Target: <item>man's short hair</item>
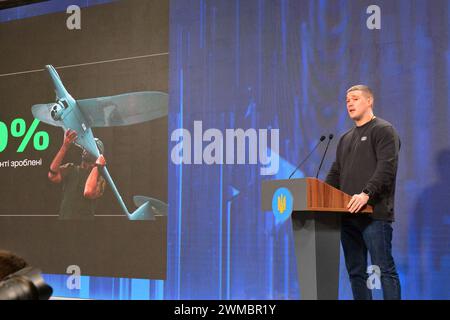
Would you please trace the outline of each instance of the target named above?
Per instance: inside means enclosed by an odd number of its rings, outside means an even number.
[[[0,281],[11,274],[12,274],[28,266],[28,263],[22,258],[8,251],[2,250],[0,250]]]

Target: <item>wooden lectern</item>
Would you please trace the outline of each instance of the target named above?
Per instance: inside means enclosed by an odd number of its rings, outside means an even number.
[[[291,218],[292,223],[298,276],[301,296],[302,300],[338,300],[339,278],[340,246],[340,223],[342,214],[353,215],[348,212],[347,205],[350,200],[351,196],[316,178],[303,178],[299,179],[262,181],[262,210],[267,211],[272,211],[272,199],[276,190],[283,187],[288,189],[293,197],[293,212]],[[373,213],[372,207],[368,206],[355,215]]]

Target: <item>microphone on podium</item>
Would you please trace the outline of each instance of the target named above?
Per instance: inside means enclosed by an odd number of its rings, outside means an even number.
[[[322,158],[316,175],[316,178],[318,178],[319,174],[321,168],[326,154],[330,143],[334,136],[333,134],[330,134],[328,138],[329,138],[328,141],[327,145]]]
[[[316,150],[320,143],[326,139],[326,137],[322,135],[320,138],[320,140],[311,151],[307,156],[295,169],[291,174],[288,179],[292,179],[291,178],[294,174],[309,158],[315,150]]]

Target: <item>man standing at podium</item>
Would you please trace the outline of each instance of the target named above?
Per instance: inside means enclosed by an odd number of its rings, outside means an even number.
[[[374,97],[370,88],[364,85],[356,85],[347,90],[347,111],[349,116],[355,123],[355,127],[345,133],[340,139],[337,147],[336,158],[326,178],[326,182],[346,193],[353,195],[347,207],[350,214],[342,216],[341,239],[346,265],[350,280],[354,299],[372,299],[372,294],[369,288],[367,268],[369,252],[372,266],[381,273],[381,283],[384,299],[401,299],[400,283],[392,253],[392,223],[394,219],[394,204],[395,186],[400,140],[398,135],[392,124],[374,115],[373,110]],[[372,205],[374,209],[371,215],[357,213],[367,204]]]

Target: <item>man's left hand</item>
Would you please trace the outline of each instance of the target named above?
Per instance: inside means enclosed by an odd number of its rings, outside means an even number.
[[[368,195],[364,193],[360,193],[360,194],[354,194],[347,206],[349,212],[351,213],[355,213],[359,212],[359,210],[366,205],[369,199],[369,197]]]

